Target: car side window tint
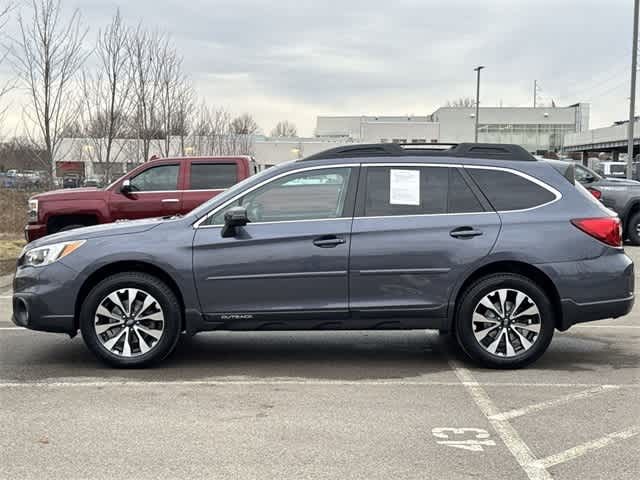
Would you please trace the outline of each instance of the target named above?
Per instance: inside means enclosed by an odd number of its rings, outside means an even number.
[[[224,225],[224,213],[230,208],[237,206],[244,206],[247,210],[248,219],[252,222],[266,222],[337,218],[342,217],[352,168],[342,167],[308,171],[289,175],[270,182],[236,200],[211,217],[205,224],[212,225]]]
[[[133,191],[164,191],[177,190],[179,165],[174,164],[170,165],[159,165],[145,170],[134,177],[130,180],[131,186]]]
[[[408,167],[399,165],[398,167],[383,167],[371,166],[367,168],[366,179],[366,196],[364,210],[364,216],[385,216],[431,214],[447,213],[448,168],[436,167]]]
[[[535,183],[519,175],[510,172],[498,170],[469,168],[467,171],[478,185],[496,211],[502,211],[517,210],[530,208],[547,203],[555,199],[555,195],[550,191]]]
[[[196,190],[209,189],[225,189],[237,183],[237,167],[235,163],[199,163],[191,163],[190,174],[190,189]]]
[[[483,207],[459,171],[455,168],[449,168],[449,185],[448,204],[447,213],[472,213],[485,211]]]

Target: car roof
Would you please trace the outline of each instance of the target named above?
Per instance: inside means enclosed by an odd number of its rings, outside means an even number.
[[[382,157],[390,159],[412,157],[438,157],[443,159],[457,159],[457,162],[461,158],[499,160],[512,161],[537,162],[537,159],[522,147],[518,145],[510,144],[472,143],[414,143],[408,144],[386,143],[378,144],[360,144],[348,145],[332,148],[309,156],[298,161],[301,162],[328,159],[348,159]]]

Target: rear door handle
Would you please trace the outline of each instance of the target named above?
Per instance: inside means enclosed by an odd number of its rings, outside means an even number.
[[[314,245],[323,248],[330,248],[335,247],[338,245],[346,243],[345,239],[336,236],[330,235],[326,235],[328,236],[323,236],[315,239],[313,242]]]
[[[177,198],[165,198],[167,199],[162,199],[162,203],[178,203],[179,201],[179,199]]]
[[[482,235],[483,233],[482,231],[474,229],[473,227],[460,227],[450,231],[450,236],[454,238],[462,238],[460,239],[470,238]]]

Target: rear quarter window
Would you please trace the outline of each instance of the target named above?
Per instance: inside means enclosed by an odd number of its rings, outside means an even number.
[[[486,169],[469,168],[467,171],[480,188],[495,210],[500,211],[519,210],[531,208],[553,201],[556,197],[551,191],[519,175],[507,171]]]

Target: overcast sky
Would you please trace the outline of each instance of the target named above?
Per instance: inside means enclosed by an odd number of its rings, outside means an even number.
[[[267,134],[279,119],[293,120],[301,135],[312,135],[316,115],[409,114],[422,115],[431,113],[450,99],[475,95],[475,74],[472,68],[482,63],[481,106],[527,106],[533,103],[533,79],[540,81],[542,102],[566,105],[580,101],[591,103],[591,127],[605,126],[628,117],[632,16],[632,0],[414,0],[369,0],[365,1],[301,0],[244,1],[240,0],[132,0],[126,1],[62,0],[67,15],[79,8],[92,37],[100,26],[107,24],[118,6],[125,20],[168,32],[184,58],[184,64],[200,96],[235,113],[251,112]],[[18,124],[21,98],[14,93],[7,126]],[[7,29],[15,31],[15,21]]]

